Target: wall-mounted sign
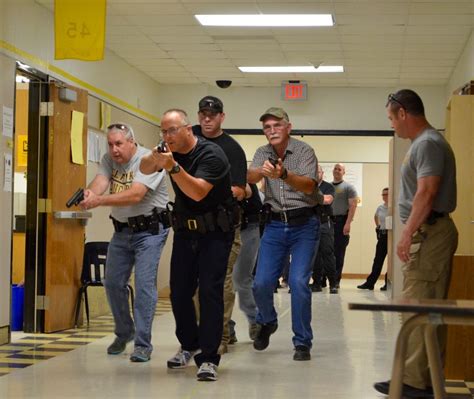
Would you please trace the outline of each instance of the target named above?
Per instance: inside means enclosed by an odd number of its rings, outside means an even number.
[[[285,101],[303,101],[307,100],[307,83],[298,81],[289,81],[282,83],[281,99]]]

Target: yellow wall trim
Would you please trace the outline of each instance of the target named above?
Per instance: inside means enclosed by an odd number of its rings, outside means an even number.
[[[160,123],[160,118],[147,112],[135,107],[119,98],[112,95],[99,88],[92,85],[74,76],[60,68],[45,61],[14,46],[4,40],[0,40],[0,49],[4,49],[13,54],[20,57],[25,61],[31,62],[45,70],[53,72],[56,74],[61,76],[87,90],[96,94],[104,100],[107,100],[135,114],[143,117],[154,123]]]

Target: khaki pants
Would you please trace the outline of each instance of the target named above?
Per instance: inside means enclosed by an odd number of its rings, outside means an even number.
[[[423,224],[413,237],[410,252],[411,260],[402,267],[404,279],[402,298],[425,299],[446,299],[451,273],[453,256],[457,247],[458,239],[457,230],[451,218],[444,217],[436,220],[435,224],[431,225]],[[417,327],[411,334],[408,343],[403,382],[411,386],[421,389],[431,386],[427,355],[423,337],[423,327]],[[444,325],[438,329],[438,338],[443,359],[446,343],[446,329]],[[403,314],[403,320],[406,321],[413,314]]]
[[[237,228],[235,232],[235,237],[232,246],[231,252],[229,257],[224,285],[224,309],[223,332],[221,343],[221,345],[227,345],[230,339],[229,322],[231,320],[232,314],[233,309],[235,301],[235,292],[233,286],[233,271],[235,263],[240,252],[241,247],[241,243],[240,228]]]

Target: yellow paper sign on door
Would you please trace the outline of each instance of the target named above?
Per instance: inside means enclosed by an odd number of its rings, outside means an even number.
[[[26,167],[27,165],[28,149],[28,136],[26,135],[18,135],[17,156],[17,166],[20,167]]]
[[[72,161],[73,163],[82,165],[84,164],[83,153],[83,142],[82,138],[83,128],[84,113],[77,111],[72,111],[71,130],[71,143]]]

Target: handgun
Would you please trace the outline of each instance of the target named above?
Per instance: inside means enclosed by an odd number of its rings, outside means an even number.
[[[66,205],[67,209],[68,208],[72,207],[73,205],[77,206],[80,202],[84,200],[84,190],[81,188],[79,188],[71,197],[67,202]]]
[[[278,164],[278,160],[271,157],[269,157],[268,160],[273,166],[274,167],[276,167]]]
[[[160,153],[168,152],[168,149],[165,141],[163,139],[162,142],[161,140],[157,146],[157,151]]]

